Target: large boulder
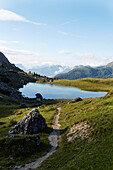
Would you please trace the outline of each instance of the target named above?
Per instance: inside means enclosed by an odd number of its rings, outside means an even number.
[[[42,132],[45,128],[47,128],[46,120],[44,118],[39,112],[38,109],[34,109],[30,112],[22,119],[10,130],[8,134],[34,134],[38,132]]]
[[[82,101],[82,98],[79,97],[75,98],[73,101],[72,99],[72,103],[76,103],[77,102]]]

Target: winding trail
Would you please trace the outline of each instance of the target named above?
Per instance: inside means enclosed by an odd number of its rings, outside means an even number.
[[[60,124],[58,122],[61,109],[61,107],[60,107],[56,109],[58,110],[56,111],[58,111],[54,118],[54,122],[52,128],[53,126],[53,131],[49,136],[48,138],[50,143],[52,147],[50,151],[45,155],[42,157],[37,159],[36,161],[32,162],[29,163],[24,165],[24,167],[19,168],[22,170],[35,169],[41,166],[41,163],[51,155],[55,152],[56,152],[56,149],[58,145],[60,133],[59,127],[60,129]]]

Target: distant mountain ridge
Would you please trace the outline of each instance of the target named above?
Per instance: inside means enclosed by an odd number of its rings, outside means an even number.
[[[84,78],[113,78],[113,62],[109,63],[107,65],[99,67],[95,67],[95,68],[88,66],[86,66],[79,68],[72,69],[72,70],[66,73],[56,75],[55,78],[62,79],[67,79],[72,80]]]
[[[69,71],[72,69],[70,67],[58,65],[44,65],[40,66],[36,66],[29,69],[28,71],[35,72],[38,74],[49,77],[53,77],[59,73],[64,73]]]
[[[49,64],[38,66],[31,67],[30,69],[26,69],[22,64],[16,64],[17,68],[18,67],[26,72],[30,72],[34,73],[34,72],[43,76],[52,77],[53,77],[58,74],[61,73],[65,73],[70,71],[71,70],[73,69],[71,68],[78,68],[83,67],[83,65],[79,65],[71,67],[69,66],[55,65],[49,65]]]

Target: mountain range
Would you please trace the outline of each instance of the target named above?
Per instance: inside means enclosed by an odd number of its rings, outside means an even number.
[[[84,78],[113,78],[113,62],[110,63],[104,66],[96,67],[95,68],[90,66],[86,66],[79,68],[75,68],[70,71],[66,73],[56,75],[55,78],[62,79],[67,79],[72,80]]]
[[[75,66],[71,67],[69,66],[55,65],[50,65],[48,64],[40,66],[36,66],[29,68],[31,69],[27,69],[21,64],[17,64],[15,65],[26,72],[30,72],[34,73],[34,72],[41,75],[49,77],[53,77],[60,73],[64,73],[68,72],[74,68],[79,68],[84,66],[82,65]]]

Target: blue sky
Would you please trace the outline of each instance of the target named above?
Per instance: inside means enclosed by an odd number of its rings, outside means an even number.
[[[113,61],[113,1],[111,0],[47,0],[0,0],[0,49],[8,58],[12,63],[20,63],[29,68],[33,66],[47,64],[54,64],[69,65],[71,66],[76,65],[87,65],[96,66],[106,64]]]

